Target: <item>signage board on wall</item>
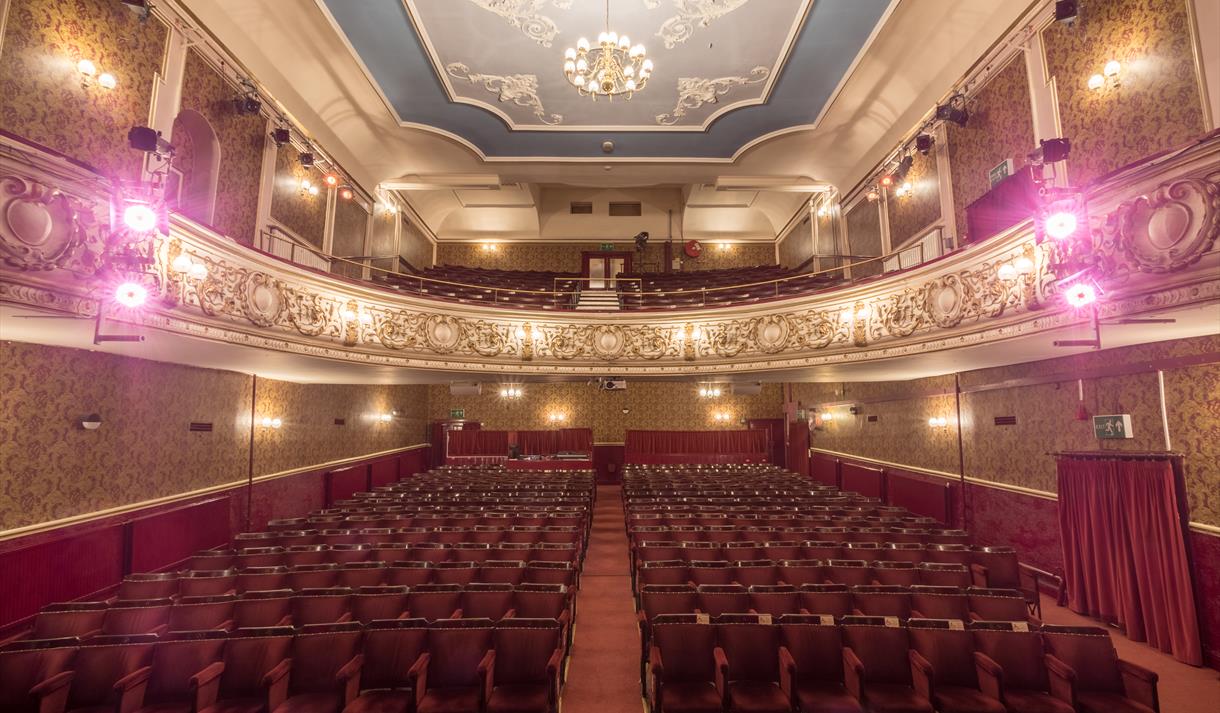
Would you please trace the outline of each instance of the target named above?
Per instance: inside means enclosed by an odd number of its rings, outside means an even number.
[[[989,185],[994,188],[999,183],[1014,173],[1014,164],[1013,159],[1009,158],[988,170],[989,180]]]
[[[1096,438],[1101,439],[1133,439],[1132,423],[1130,414],[1119,414],[1115,415],[1098,415],[1093,417],[1093,425]]]
[[[465,413],[463,408],[459,408],[457,409],[450,409],[450,420],[465,420]]]

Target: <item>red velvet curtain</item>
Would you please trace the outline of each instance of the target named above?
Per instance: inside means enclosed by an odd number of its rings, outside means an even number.
[[[1146,642],[1188,664],[1203,664],[1197,617],[1173,465],[1166,459],[1092,458],[1061,456],[1058,461],[1059,515],[1070,609],[1093,617],[1120,624],[1132,640]]]
[[[742,455],[765,455],[769,452],[768,431],[751,429],[727,431],[646,431],[628,430],[626,438],[626,452],[633,455],[656,454],[676,455],[680,454],[709,455],[737,454]]]
[[[508,451],[508,431],[465,430],[450,431],[448,437],[448,456],[506,456]]]
[[[588,453],[592,453],[592,430],[587,428],[572,428],[550,431],[516,431],[516,441],[522,455],[554,455],[562,451],[570,451]]]

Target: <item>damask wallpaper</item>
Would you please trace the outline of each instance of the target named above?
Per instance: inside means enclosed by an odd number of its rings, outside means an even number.
[[[716,270],[751,267],[776,264],[774,243],[730,243],[723,245],[711,242],[704,242],[701,255],[694,259],[684,256],[681,243],[675,240],[674,253],[682,258],[682,271]]]
[[[494,251],[486,250],[480,243],[442,243],[438,246],[437,263],[509,270],[534,270],[578,273],[582,271],[582,252],[599,252],[600,243],[499,243]],[[683,258],[682,271],[721,269],[775,264],[774,246],[770,243],[753,243],[729,244],[726,250],[708,242],[699,258],[691,259],[682,255],[682,241],[674,241],[674,256]],[[615,243],[615,251],[629,251],[633,253],[633,271],[663,271],[663,242],[656,239],[647,245],[642,258],[631,242]]]
[[[864,199],[855,204],[844,217],[850,254],[854,256],[874,256],[881,255],[883,251],[881,235],[881,219],[878,203]],[[875,275],[881,273],[881,261],[876,261],[852,269],[853,278]]]
[[[765,384],[759,395],[735,395],[726,393],[720,398],[700,398],[697,392],[699,385],[693,382],[675,382],[631,381],[626,391],[601,391],[592,383],[527,383],[522,386],[524,393],[520,398],[511,399],[499,397],[500,384],[485,383],[479,396],[452,396],[447,385],[429,386],[430,419],[447,420],[451,409],[463,408],[467,419],[481,421],[487,429],[548,429],[560,427],[592,427],[595,442],[623,443],[627,429],[681,430],[711,430],[719,428],[740,428],[741,419],[782,417],[782,389],[780,384]],[[732,416],[728,426],[713,418],[715,412],[727,412]],[[560,424],[549,420],[550,413],[563,413],[567,418]]]
[[[1125,375],[1092,377],[1083,380],[1084,404],[1091,415],[1126,413],[1132,416],[1134,439],[1097,440],[1090,420],[1076,420],[1078,392],[1074,373],[1096,374],[1132,365],[1184,357],[1213,357],[1212,362],[1164,369],[1169,428],[1173,449],[1189,454],[1184,467],[1191,520],[1220,527],[1220,336],[1148,344],[962,373],[961,425],[967,476],[1049,492],[1056,491],[1055,464],[1049,453],[1066,450],[1163,450],[1156,370]],[[952,376],[901,382],[794,385],[795,395],[804,407],[858,400],[861,413],[853,417],[844,406],[833,407],[834,419],[813,435],[813,446],[902,464],[957,473],[958,459]],[[1064,375],[1063,381],[1001,388],[984,387],[1047,374]],[[943,416],[950,422],[946,428],[931,429],[926,423],[931,416]],[[996,416],[1016,416],[1016,426],[995,426]],[[867,416],[878,415],[878,422],[868,423]],[[1014,457],[1014,453],[1028,453],[1033,457]]]
[[[128,148],[126,136],[130,126],[148,124],[154,81],[162,74],[168,30],[156,17],[142,23],[134,12],[113,0],[10,0],[0,51],[0,128],[90,165],[106,176],[138,180],[144,155]],[[109,91],[98,86],[83,87],[76,63],[85,58],[94,62],[98,73],[111,73],[118,85]]]
[[[432,266],[434,245],[404,214],[401,218],[402,223],[401,232],[401,241],[399,247],[399,254],[414,270],[422,270]],[[409,269],[404,266],[404,270]]]
[[[237,481],[247,477],[252,379],[250,375],[143,360],[95,352],[0,341],[0,478],[0,531]],[[341,386],[295,383],[258,379],[255,415],[282,418],[281,429],[255,428],[255,474],[260,475],[424,442],[427,388],[422,386]],[[77,419],[92,412],[101,415],[103,425],[96,431],[82,430]],[[190,422],[212,422],[212,432],[189,432]],[[369,417],[394,410],[400,412],[389,424]],[[345,419],[345,426],[333,425],[336,418]]]
[[[820,256],[832,256],[841,253],[838,238],[838,234],[841,217],[839,204],[835,204],[828,207],[824,215],[815,217],[817,228],[817,249],[816,254]],[[830,269],[838,265],[839,261],[833,258],[826,258],[822,257],[817,260],[816,268],[820,270]]]
[[[356,200],[336,200],[331,254],[341,257],[357,257],[366,255],[364,245],[369,215]],[[336,263],[332,269],[336,273],[358,278],[362,275],[362,270],[359,266],[345,263]]]
[[[1068,167],[1071,184],[1079,186],[1141,158],[1188,142],[1206,132],[1187,4],[1193,0],[1112,0],[1091,4],[1074,25],[1051,24],[1043,33],[1048,74],[1056,80],[1063,135],[1072,138],[1073,148]],[[1088,79],[1113,59],[1121,63],[1120,85],[1099,91],[1087,88]],[[1215,28],[1200,28],[1204,32],[1215,32]]]
[[[385,259],[371,261],[374,267],[391,270],[396,268],[397,244],[395,238],[396,225],[399,219],[396,213],[390,213],[378,205],[372,217],[372,228],[368,250],[368,254],[372,256],[381,256]]]
[[[795,269],[806,263],[813,256],[812,229],[808,217],[799,226],[791,231],[778,245],[779,263],[788,269]]]
[[[887,202],[887,206],[891,246],[896,248],[941,218],[940,191],[935,154],[924,155],[915,151],[912,166],[905,177],[905,181],[911,183],[911,192],[901,197],[891,193]]]
[[[180,110],[193,110],[205,118],[215,133],[220,149],[219,183],[211,225],[215,230],[244,244],[251,244],[256,233],[258,196],[260,188],[266,121],[259,115],[239,115],[233,110],[232,101],[237,91],[194,49],[187,51]],[[177,121],[171,143],[179,144]]]
[[[271,206],[271,216],[320,250],[323,245],[325,228],[327,195],[321,174],[317,170],[304,168],[299,161],[299,152],[292,144],[285,144],[278,149],[276,159],[275,182]],[[300,190],[301,179],[307,179],[320,189],[318,195],[311,195]]]
[[[967,125],[963,128],[951,123],[946,124],[949,159],[957,233],[960,238],[967,234],[966,207],[990,191],[989,169],[1008,158],[1013,159],[1015,170],[1025,166],[1027,154],[1035,147],[1031,102],[1027,68],[1022,54],[1016,53],[974,96],[968,107],[970,113]]]

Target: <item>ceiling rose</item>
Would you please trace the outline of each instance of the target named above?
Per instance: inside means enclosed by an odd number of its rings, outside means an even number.
[[[623,96],[629,100],[635,92],[644,89],[653,68],[652,60],[646,58],[646,50],[642,44],[632,45],[627,35],[621,36],[610,30],[609,13],[609,0],[606,0],[606,28],[598,37],[598,47],[591,47],[587,39],[581,36],[576,47],[565,50],[564,73],[570,84],[575,87],[582,96],[590,96],[595,102],[599,95],[612,99],[616,96]]]

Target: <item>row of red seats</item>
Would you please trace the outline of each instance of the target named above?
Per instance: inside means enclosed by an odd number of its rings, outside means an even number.
[[[544,619],[456,620],[430,623],[417,619],[400,620],[306,626],[298,630],[279,627],[225,631],[177,632],[164,637],[146,636],[95,637],[85,643],[73,638],[16,642],[0,647],[0,710],[47,713],[114,711],[135,713],[385,713],[389,711],[519,713],[557,713],[565,646],[559,622]]]
[[[238,534],[234,539],[235,546],[329,546],[351,544],[374,544],[380,542],[415,543],[475,543],[492,545],[504,543],[513,543],[530,545],[546,543],[565,544],[579,544],[583,541],[584,529],[576,527],[530,527],[524,526],[502,527],[477,525],[470,527],[457,526],[392,528],[386,527],[352,528],[328,530],[280,530]]]
[[[637,614],[643,638],[647,638],[647,623],[663,614],[701,613],[715,615],[738,613],[767,614],[773,616],[788,614],[814,614],[838,617],[860,615],[897,617],[902,620],[913,618],[1012,621],[1037,621],[1019,590],[979,588],[980,587],[821,584],[789,585],[646,585],[640,593],[640,608]]]
[[[420,514],[388,511],[378,508],[352,508],[350,512],[312,515],[308,517],[279,519],[268,522],[268,531],[289,530],[321,530],[360,529],[374,527],[433,530],[439,527],[472,528],[478,526],[486,526],[506,528],[519,527],[574,527],[587,529],[589,518],[587,512],[565,512],[541,510],[532,512],[502,513],[485,513],[455,512]]]
[[[238,550],[212,550],[200,552],[190,558],[187,568],[206,570],[333,563],[345,563],[374,560],[379,561],[411,560],[437,562],[482,562],[490,560],[521,561],[580,562],[582,551],[578,545],[561,543],[506,543],[491,545],[484,543],[445,543],[431,542],[405,543],[385,542],[372,545],[306,545],[287,547],[255,547]]]
[[[743,712],[830,711],[838,713],[1052,713],[1151,713],[1158,710],[1157,674],[1119,659],[1106,630],[1089,627],[1033,626],[1024,622],[972,622],[914,619],[903,624],[891,618],[848,616],[837,622],[828,617],[726,615],[709,621],[704,615],[666,615],[652,622],[652,642],[643,665],[651,713],[739,711]]]
[[[924,563],[853,560],[812,560],[762,560],[727,562],[691,562],[667,561],[648,563],[637,571],[636,581],[637,587],[660,584],[725,584],[758,585],[781,584],[796,585],[828,583],[858,585],[879,584],[892,585],[975,586],[1010,587],[998,578],[992,582],[985,571],[972,571],[963,565],[947,563]]]
[[[836,542],[870,542],[880,544],[918,544],[923,546],[946,545],[969,545],[973,538],[964,530],[936,528],[835,526],[817,527],[785,527],[753,528],[725,526],[716,528],[682,529],[634,529],[628,533],[635,546],[655,545],[659,543],[678,544],[694,549],[710,546],[724,549],[777,546],[781,543],[799,543],[805,541]]]
[[[574,591],[562,585],[455,584],[451,585],[387,586],[293,590],[259,590],[236,594],[127,601],[79,602],[50,605],[37,614],[29,637],[42,639],[68,637],[87,638],[99,635],[161,634],[165,632],[279,626],[300,626],[356,620],[366,622],[378,619],[421,618],[430,621],[454,618],[552,618],[568,626],[574,615]]]

